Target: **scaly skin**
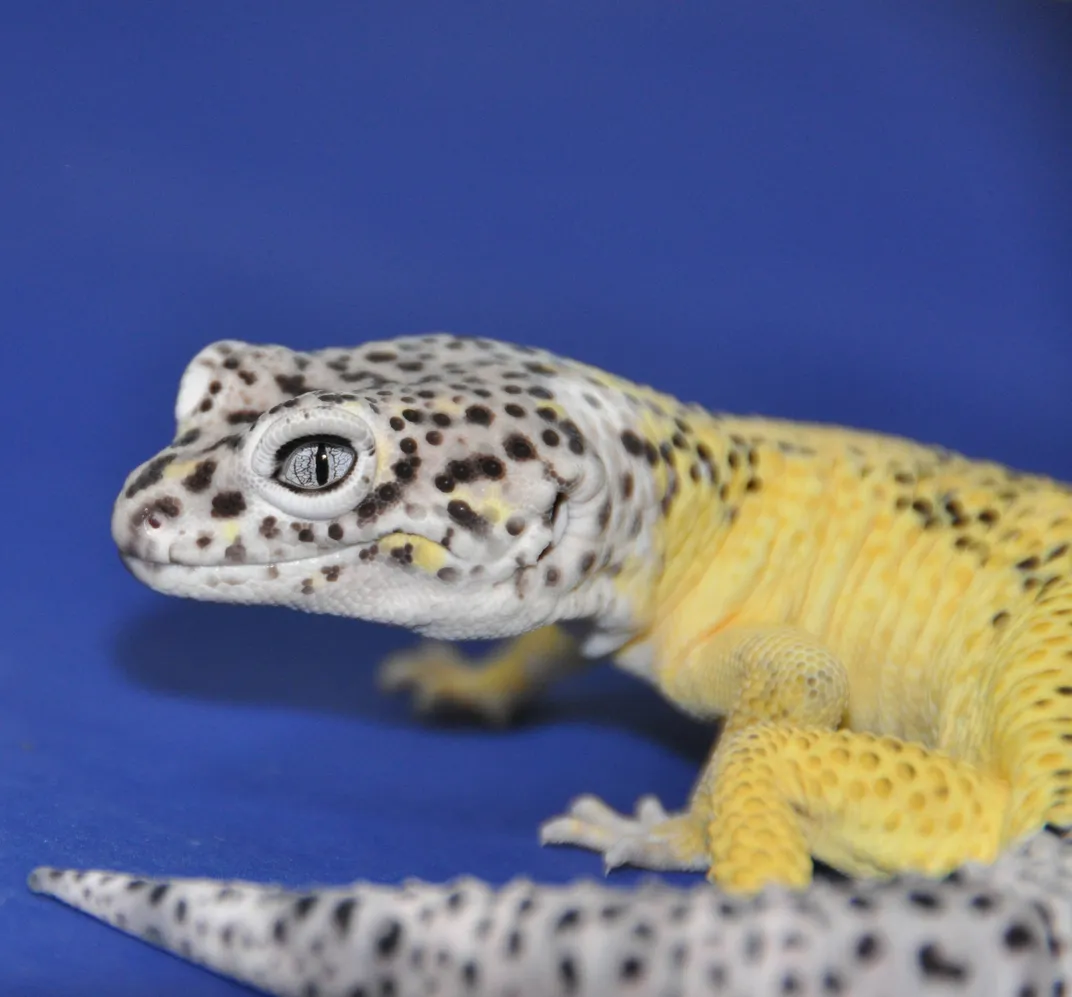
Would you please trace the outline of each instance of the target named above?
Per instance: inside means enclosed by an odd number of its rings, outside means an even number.
[[[503,722],[522,700],[584,659],[609,655],[692,716],[724,720],[722,735],[684,813],[670,816],[649,800],[631,821],[587,797],[543,827],[543,840],[595,847],[612,864],[704,870],[730,893],[809,884],[813,855],[853,876],[942,875],[970,861],[992,862],[1004,849],[1047,825],[1072,825],[1072,613],[1072,496],[1066,486],[899,439],[835,428],[712,414],[573,361],[493,341],[434,335],[307,353],[229,342],[210,345],[193,360],[179,389],[176,442],[132,473],[115,507],[112,532],[133,574],[159,591],[201,599],[275,604],[399,624],[442,639],[524,636],[479,668],[436,646],[387,662],[380,676],[386,688],[412,687],[420,707],[452,702]]]

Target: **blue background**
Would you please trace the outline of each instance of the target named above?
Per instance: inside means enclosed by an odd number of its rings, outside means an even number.
[[[596,856],[537,848],[535,827],[580,791],[595,791],[622,808],[648,790],[680,805],[708,739],[623,675],[595,675],[561,687],[517,729],[501,733],[412,721],[406,704],[372,689],[372,664],[408,636],[352,621],[169,601],[138,586],[121,568],[108,535],[109,506],[127,471],[170,439],[173,390],[185,361],[206,342],[226,336],[312,347],[441,328],[538,344],[581,357],[721,409],[840,421],[908,434],[1072,478],[1072,6],[838,0],[827,4],[638,3],[434,4],[6,4],[0,19],[0,415],[4,428],[0,522],[0,994],[230,994],[244,991],[24,892],[24,874],[38,862],[300,882],[527,873],[549,881],[600,873]]]

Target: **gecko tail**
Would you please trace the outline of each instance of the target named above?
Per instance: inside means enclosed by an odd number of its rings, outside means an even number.
[[[298,891],[237,881],[143,878],[121,873],[40,868],[29,877],[30,887],[207,968],[279,997],[452,997],[511,994],[517,997],[636,997],[808,993],[871,997],[891,993],[986,995],[1000,993],[1060,994],[1072,979],[1072,910],[1066,902],[1072,880],[1072,843],[1045,832],[1012,849],[992,866],[968,866],[941,883],[914,876],[862,884],[822,881],[797,894],[772,887],[750,898],[730,897],[705,884],[683,890],[653,881],[629,892],[586,880],[566,886],[540,886],[518,879],[498,889],[473,878],[435,885],[411,881],[397,888],[359,882],[346,887]]]

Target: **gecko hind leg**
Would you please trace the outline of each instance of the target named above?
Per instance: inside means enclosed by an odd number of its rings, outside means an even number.
[[[580,846],[603,854],[605,871],[624,865],[659,871],[701,871],[708,868],[709,860],[704,838],[703,822],[688,812],[669,814],[655,796],[647,795],[638,800],[633,817],[623,816],[594,795],[586,795],[575,799],[565,814],[546,821],[540,828],[540,844],[563,844]]]

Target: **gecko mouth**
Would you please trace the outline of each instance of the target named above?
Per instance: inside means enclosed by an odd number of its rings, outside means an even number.
[[[119,555],[125,567],[139,580],[156,587],[155,580],[165,576],[188,577],[196,576],[210,580],[208,584],[235,582],[241,582],[253,577],[278,577],[284,573],[290,574],[305,573],[334,565],[348,565],[359,558],[359,552],[365,545],[354,545],[344,549],[301,558],[275,560],[270,562],[232,563],[195,563],[147,558],[128,550],[120,550]]]

